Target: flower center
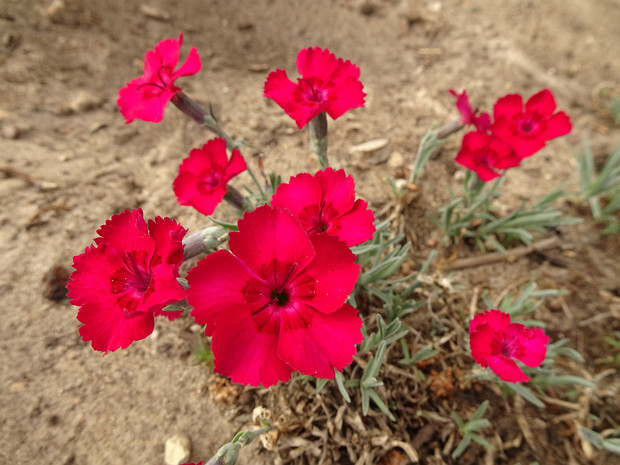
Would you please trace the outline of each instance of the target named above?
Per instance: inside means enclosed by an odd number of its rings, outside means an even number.
[[[523,137],[527,139],[536,137],[537,134],[541,131],[543,122],[541,117],[536,113],[529,115],[521,115],[516,118],[515,123],[515,131],[517,136]]]
[[[123,260],[124,266],[116,270],[110,277],[111,292],[117,296],[117,303],[123,308],[129,312],[134,312],[142,300],[146,292],[150,285],[151,275],[147,264],[148,257],[146,251],[133,251],[127,253]]]
[[[211,171],[207,172],[203,172],[200,183],[200,188],[208,191],[213,189],[217,187],[220,183],[220,173],[216,171]]]
[[[318,216],[308,215],[310,218],[310,228],[308,229],[308,233],[313,232],[321,233],[326,231],[328,228],[329,222],[325,214],[325,207],[326,201],[322,200],[321,204],[319,209]]]
[[[145,87],[150,87],[151,89],[155,88],[154,93],[156,94],[170,86],[173,82],[173,71],[170,66],[164,65],[160,66],[157,72],[157,78],[159,82],[155,81],[143,83],[136,89],[139,90]]]
[[[328,90],[324,86],[322,81],[316,78],[311,78],[307,79],[299,79],[300,87],[300,95],[302,99],[309,103],[313,104],[317,103],[321,103],[328,100]]]
[[[273,289],[271,297],[272,301],[279,306],[283,306],[287,304],[289,300],[289,298],[288,293],[284,290],[277,291],[279,290]]]
[[[509,358],[513,357],[516,348],[517,342],[517,338],[513,337],[511,338],[505,337],[501,342],[500,351],[501,355],[503,355]]]

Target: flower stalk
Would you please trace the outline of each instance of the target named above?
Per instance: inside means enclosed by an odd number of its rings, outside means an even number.
[[[172,97],[171,101],[177,108],[201,126],[209,130],[218,136],[224,138],[226,141],[228,149],[232,150],[238,146],[223,130],[219,125],[212,112],[208,111],[188,96],[182,91],[180,91]]]
[[[322,112],[310,121],[309,125],[310,143],[313,151],[318,156],[321,169],[329,168],[328,156],[327,158],[328,139],[327,135],[328,131],[327,116],[326,112]]]

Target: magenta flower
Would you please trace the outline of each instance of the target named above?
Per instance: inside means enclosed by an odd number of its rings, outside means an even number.
[[[361,322],[357,310],[345,303],[356,282],[360,272],[359,265],[354,264],[355,256],[337,237],[321,234],[308,234],[294,216],[285,209],[263,206],[246,213],[238,223],[239,231],[230,233],[230,252],[223,250],[212,253],[202,260],[188,274],[188,301],[194,308],[192,315],[198,324],[206,324],[205,334],[212,337],[215,371],[230,378],[236,383],[268,386],[290,379],[291,371],[322,378],[334,378],[334,369],[341,370],[351,363],[358,343],[362,341]]]
[[[273,99],[290,117],[294,119],[300,129],[322,112],[326,112],[334,120],[352,108],[363,107],[365,95],[362,84],[359,80],[361,70],[349,61],[343,61],[328,50],[315,47],[303,49],[298,54],[296,63],[298,71],[302,77],[297,79],[297,84],[291,81],[284,70],[279,69],[269,74],[264,86],[264,96]]]
[[[495,170],[506,169],[520,165],[521,160],[506,142],[493,135],[478,131],[474,131],[466,134],[463,139],[462,145],[455,159],[456,162],[475,172],[482,181],[486,182],[502,175]]]
[[[135,119],[153,122],[160,122],[163,117],[163,113],[167,104],[181,89],[174,85],[175,80],[183,76],[193,75],[201,70],[201,61],[196,49],[192,47],[186,60],[176,71],[174,69],[179,61],[179,53],[184,36],[180,34],[178,40],[172,39],[167,39],[159,42],[154,49],[145,53],[144,75],[131,81],[119,91],[119,96],[117,104],[127,123],[131,123]]]
[[[499,310],[492,309],[476,315],[470,323],[469,333],[471,353],[475,361],[483,367],[488,367],[504,381],[513,382],[524,382],[530,379],[516,363],[513,359],[517,359],[529,367],[538,367],[545,359],[549,338],[541,328],[526,328],[523,324],[511,323],[510,315]]]
[[[141,209],[116,214],[97,231],[100,237],[94,239],[95,245],[87,248],[83,254],[74,257],[74,271],[67,286],[68,294],[72,304],[81,307],[76,318],[83,323],[79,331],[84,341],[92,341],[93,349],[106,352],[128,347],[134,341],[146,338],[154,329],[154,316],[164,315],[172,320],[181,315],[180,311],[164,312],[163,307],[185,298],[185,291],[178,281],[179,267],[183,261],[183,249],[182,240],[186,230],[171,219],[158,217],[148,221],[148,229]]]
[[[185,158],[179,168],[179,173],[174,182],[173,187],[179,204],[191,206],[205,215],[210,215],[225,196],[228,182],[247,168],[246,164],[239,150],[233,149],[230,160],[227,159],[226,142],[223,138],[217,138],[208,141],[201,149],[194,149],[190,151],[189,157]]]
[[[313,176],[307,173],[300,174],[290,179],[289,183],[279,185],[271,201],[271,206],[285,208],[297,217],[307,232],[325,233],[336,236],[350,247],[361,243],[372,238],[375,231],[373,212],[368,207],[368,203],[360,199],[355,200],[355,181],[351,175],[347,176],[342,168],[335,172],[331,167],[318,172]]]
[[[479,114],[478,110],[473,110],[470,103],[466,90],[459,94],[453,90],[448,91],[457,99],[456,104],[458,110],[461,114],[461,123],[465,125],[474,125],[478,131],[487,131],[491,123],[489,113],[483,113]]]
[[[511,94],[499,99],[494,106],[494,121],[490,128],[491,132],[509,143],[520,158],[526,158],[543,148],[548,140],[570,133],[572,127],[569,117],[563,112],[554,113],[556,106],[554,97],[550,90],[546,89],[532,96],[526,103],[524,109],[521,94]]]

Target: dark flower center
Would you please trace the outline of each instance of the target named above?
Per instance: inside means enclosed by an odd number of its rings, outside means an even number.
[[[160,82],[154,81],[145,83],[140,85],[137,89],[139,90],[144,87],[150,86],[160,90],[164,90],[171,85],[173,81],[172,77],[173,75],[173,71],[171,67],[166,65],[163,65],[158,68],[157,74],[157,78]]]
[[[199,187],[207,191],[216,188],[220,183],[221,178],[219,172],[215,171],[210,171],[206,172],[203,172],[201,178]]]
[[[537,136],[543,128],[544,122],[540,115],[537,113],[526,115],[520,115],[515,118],[515,135],[528,139],[537,137]]]
[[[509,358],[513,357],[516,348],[517,342],[517,337],[504,337],[501,342],[500,350],[500,354],[505,356]]]
[[[308,233],[313,232],[321,233],[326,231],[328,229],[329,221],[325,214],[325,207],[326,201],[322,200],[321,204],[319,209],[318,216],[308,215],[310,218],[311,227],[308,229]]]
[[[117,303],[123,308],[129,312],[135,311],[139,304],[143,299],[146,292],[150,285],[151,276],[148,263],[147,251],[133,251],[127,253],[123,259],[124,266],[116,270],[111,276],[110,280],[111,288],[111,292],[117,296]]]
[[[328,100],[328,89],[320,79],[316,78],[310,78],[308,79],[299,79],[300,86],[298,87],[301,99],[312,104],[321,103]]]
[[[282,290],[278,292],[278,290],[274,289],[271,296],[272,301],[277,301],[273,303],[275,303],[280,306],[284,306],[289,300],[289,298],[288,293],[284,290]]]

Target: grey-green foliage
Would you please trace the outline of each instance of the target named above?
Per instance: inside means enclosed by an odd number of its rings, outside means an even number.
[[[472,440],[477,443],[488,449],[493,449],[493,445],[481,436],[478,431],[490,426],[490,422],[486,419],[482,418],[489,405],[489,401],[485,400],[474,413],[467,422],[463,421],[455,412],[451,412],[451,416],[457,425],[460,432],[463,436],[463,438],[452,453],[452,458],[458,458],[468,447]]]
[[[588,202],[594,219],[605,225],[603,233],[607,234],[620,233],[620,223],[618,216],[620,209],[620,146],[607,158],[598,174],[595,169],[592,151],[588,143],[584,142],[582,155],[576,157],[582,199]]]

